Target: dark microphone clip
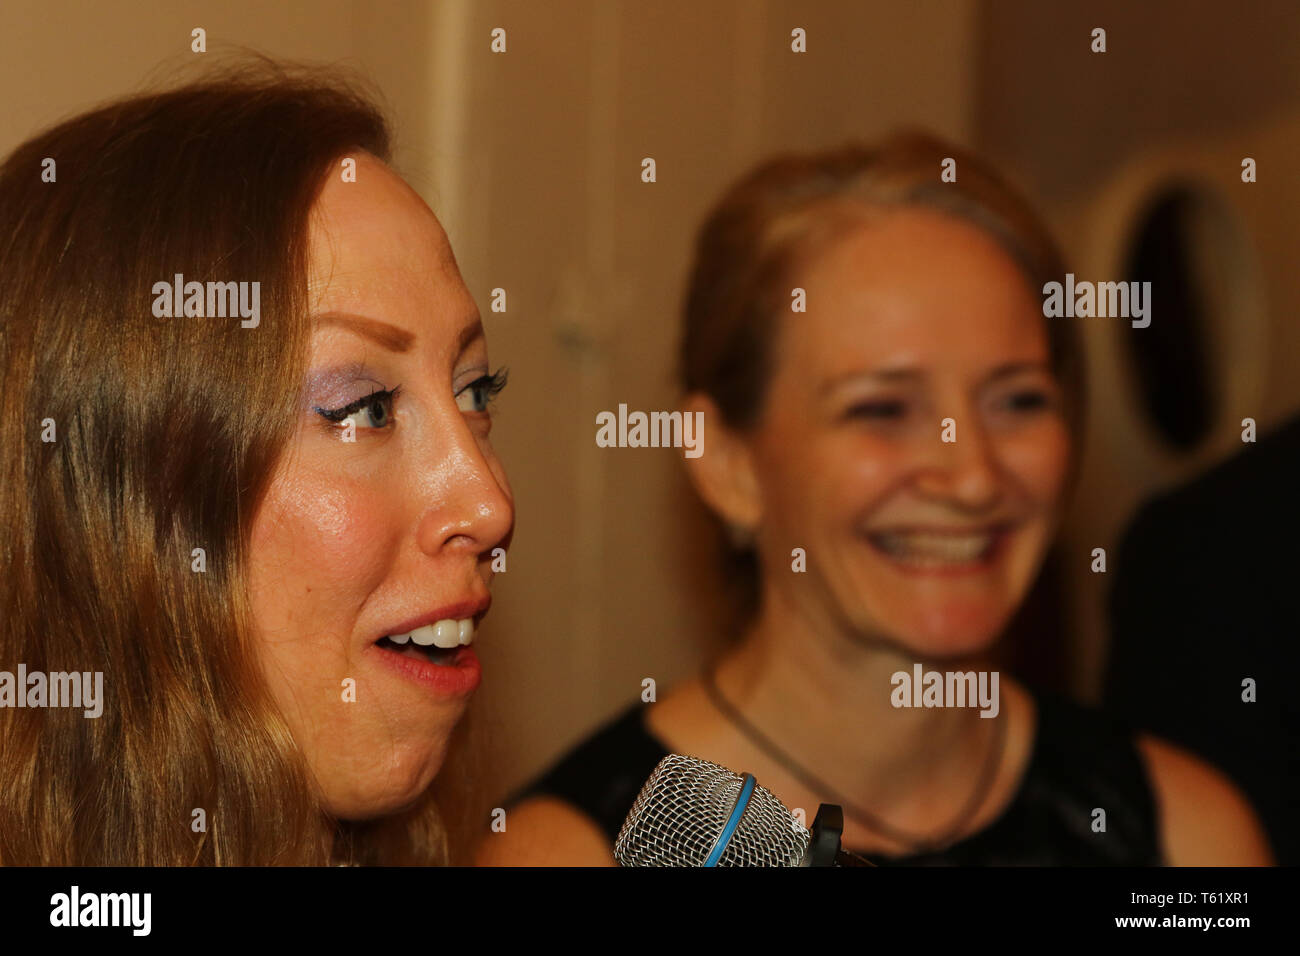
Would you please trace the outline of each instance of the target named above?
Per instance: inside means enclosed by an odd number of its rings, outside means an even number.
[[[814,819],[807,854],[808,865],[813,867],[836,866],[875,866],[871,862],[857,855],[842,849],[841,840],[844,825],[843,810],[838,804],[821,804]]]

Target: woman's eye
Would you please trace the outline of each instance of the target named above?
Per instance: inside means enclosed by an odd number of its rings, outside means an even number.
[[[848,417],[875,420],[894,420],[902,418],[906,411],[906,406],[904,402],[897,400],[875,400],[862,402],[851,406],[847,413]]]
[[[391,426],[394,402],[400,387],[390,390],[379,390],[338,409],[327,409],[316,407],[315,411],[328,421],[341,425],[351,421],[356,429],[381,429]]]
[[[1050,397],[1045,391],[1033,389],[1014,392],[1003,400],[1003,406],[1014,412],[1031,412],[1040,410],[1047,407],[1050,403]]]
[[[482,376],[469,384],[457,394],[456,399],[458,406],[462,411],[482,413],[488,411],[492,400],[506,385],[506,374],[503,369],[494,374]]]

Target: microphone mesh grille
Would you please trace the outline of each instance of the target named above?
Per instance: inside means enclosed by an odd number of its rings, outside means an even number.
[[[622,866],[702,866],[726,823],[743,785],[743,777],[721,766],[692,757],[669,755],[659,763],[636,799],[615,843],[615,857]],[[717,866],[800,866],[811,835],[769,791],[757,785],[732,837],[719,860]]]

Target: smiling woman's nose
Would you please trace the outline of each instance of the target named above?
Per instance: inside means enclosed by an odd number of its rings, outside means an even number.
[[[916,487],[929,496],[947,500],[966,509],[975,510],[990,506],[996,502],[1001,492],[1001,471],[991,437],[974,416],[958,421],[949,433],[953,440],[945,441],[942,435],[936,435],[934,448],[917,476]]]
[[[449,547],[458,547],[476,554],[483,554],[505,543],[512,529],[514,517],[513,502],[504,473],[491,453],[472,439],[461,443],[437,467],[438,478],[428,492],[429,499],[417,530],[418,545],[426,554],[435,555]]]

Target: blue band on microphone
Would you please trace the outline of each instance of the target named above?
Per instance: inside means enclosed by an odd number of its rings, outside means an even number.
[[[715,867],[726,848],[747,806],[756,785],[756,778],[750,774],[744,774],[742,788],[729,817],[703,866],[708,867]]]

